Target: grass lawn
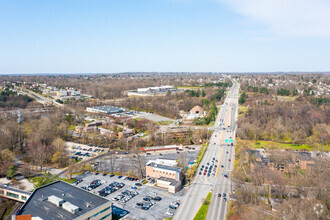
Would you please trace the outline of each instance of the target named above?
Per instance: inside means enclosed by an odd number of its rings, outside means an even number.
[[[68,183],[72,184],[72,183],[76,182],[76,179],[75,178],[69,179],[71,178],[60,178],[60,180],[61,180]]]
[[[250,147],[255,149],[258,148],[276,149],[287,150],[285,149],[292,150],[305,150],[309,151],[314,150],[319,150],[317,149],[312,149],[312,147],[308,145],[304,144],[301,145],[297,144],[293,147],[293,144],[287,143],[281,143],[270,141],[260,141],[257,143],[254,142],[256,141],[241,140],[243,141],[247,141],[250,146]],[[330,145],[323,145],[325,146],[321,147],[320,151],[330,151]]]
[[[164,121],[156,122],[156,124],[161,125],[168,125],[173,123],[173,121],[169,121],[171,120],[167,121]]]
[[[212,195],[211,191],[207,196],[198,212],[194,218],[194,220],[205,220],[207,215],[208,209]]]
[[[275,96],[279,99],[277,100],[284,101],[293,101],[297,98],[295,96],[291,97],[293,96]]]

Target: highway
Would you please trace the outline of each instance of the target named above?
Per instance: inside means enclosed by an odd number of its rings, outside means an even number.
[[[30,90],[24,89],[25,88],[15,86],[15,89],[18,91],[22,92],[24,94],[29,96],[33,98],[37,101],[45,105],[46,105],[51,103],[58,107],[63,107],[63,104],[61,104],[55,101],[45,97],[41,95]]]
[[[212,189],[213,192],[210,205],[208,211],[207,220],[211,220],[215,219],[220,220],[226,219],[227,207],[227,203],[229,196],[232,191],[233,187],[231,181],[231,171],[233,168],[235,157],[235,147],[230,144],[226,143],[225,140],[233,140],[233,143],[235,143],[236,127],[236,122],[238,114],[238,99],[239,85],[237,84],[229,93],[227,97],[226,102],[228,103],[227,112],[229,111],[230,117],[231,118],[225,126],[227,131],[225,132],[223,137],[220,141],[221,145],[220,147],[223,149],[224,153],[220,159],[221,163],[224,167],[219,171],[219,174],[216,178],[216,183]],[[226,195],[226,202],[224,199],[223,193],[227,194]],[[221,197],[218,197],[218,194],[221,194]],[[223,176],[227,175],[228,177]]]
[[[207,219],[225,219],[226,203],[222,199],[217,197],[218,193],[228,193],[230,189],[230,180],[224,177],[224,173],[230,176],[230,172],[234,159],[234,148],[231,144],[229,138],[234,141],[236,128],[235,122],[237,118],[238,95],[239,87],[238,83],[234,80],[234,85],[229,90],[224,103],[221,107],[214,125],[211,129],[214,131],[210,138],[208,147],[197,171],[195,178],[190,186],[184,190],[187,191],[185,196],[173,219],[178,220],[184,219],[186,220],[193,219],[201,206],[208,193],[212,191],[214,192],[213,194]],[[199,172],[202,165],[207,166],[207,163],[210,163],[214,157],[217,161],[217,168],[215,176],[208,177],[204,175],[199,175]],[[226,144],[225,139],[229,140]],[[231,162],[227,161],[231,158]],[[224,168],[220,167],[224,164]]]

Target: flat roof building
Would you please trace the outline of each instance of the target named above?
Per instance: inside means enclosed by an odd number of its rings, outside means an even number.
[[[167,150],[178,150],[179,148],[179,146],[175,145],[165,145],[167,146],[162,146],[146,147],[140,148],[141,151],[149,152],[153,152]]]
[[[46,220],[59,219],[63,220],[66,219],[108,219],[112,219],[112,202],[106,199],[62,181],[57,181],[35,189],[28,199],[12,219],[18,219],[24,216],[27,219],[42,219]]]
[[[182,183],[182,168],[174,166],[170,166],[159,164],[155,162],[148,162],[146,165],[146,176],[149,177],[156,179],[156,186],[168,189],[169,192],[174,193],[175,193],[181,189]]]
[[[123,112],[126,110],[123,108],[114,107],[114,106],[105,105],[105,106],[88,107],[86,109],[87,112],[97,113],[112,114]]]

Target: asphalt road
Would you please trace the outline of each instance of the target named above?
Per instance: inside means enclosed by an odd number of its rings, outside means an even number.
[[[228,192],[230,185],[229,179],[225,178],[223,174],[229,174],[229,170],[231,170],[234,159],[234,146],[229,146],[229,142],[225,144],[227,146],[221,146],[225,141],[225,139],[235,139],[234,131],[230,128],[236,125],[231,126],[233,122],[232,118],[234,115],[237,119],[237,114],[238,98],[236,94],[238,94],[238,86],[235,81],[234,86],[229,91],[224,104],[221,108],[216,120],[215,125],[212,129],[214,131],[209,141],[209,145],[198,170],[198,172],[202,165],[207,166],[207,163],[212,161],[213,157],[218,159],[216,175],[208,177],[203,175],[199,175],[199,172],[196,173],[195,179],[187,190],[186,194],[183,200],[183,204],[179,208],[174,217],[175,220],[179,220],[184,219],[189,220],[194,218],[207,195],[210,191],[214,191],[209,211],[208,219],[225,219],[226,206],[222,199],[214,198],[219,193]],[[231,158],[231,162],[227,161]],[[220,167],[224,164],[224,168]]]
[[[238,114],[237,105],[238,107],[238,99],[239,85],[236,85],[228,94],[227,99],[228,105],[227,110],[231,116],[231,120],[227,126],[231,126],[228,128],[228,132],[223,132],[225,133],[222,140],[221,139],[222,148],[224,152],[221,158],[221,163],[224,167],[219,171],[219,174],[216,178],[216,183],[212,190],[213,192],[210,205],[208,211],[207,220],[212,220],[216,219],[219,220],[226,219],[227,203],[224,199],[223,192],[227,195],[227,200],[232,192],[233,186],[231,180],[231,171],[233,168],[233,163],[235,159],[235,147],[227,144],[224,140],[229,139],[235,140],[236,128],[236,122]],[[221,193],[221,197],[217,196]],[[223,176],[228,174],[228,177]]]

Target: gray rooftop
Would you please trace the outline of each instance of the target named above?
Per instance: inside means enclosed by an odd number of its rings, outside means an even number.
[[[39,188],[35,189],[33,193],[20,209],[17,215],[25,215],[30,214],[34,217],[38,216],[43,219],[73,219],[90,211],[97,207],[106,203],[110,201],[79,188],[62,181],[57,181]],[[65,200],[80,208],[79,212],[74,214],[56,206],[48,201],[47,198],[52,195]]]
[[[125,110],[122,108],[120,108],[108,105],[104,105],[106,106],[102,106],[90,107],[89,108],[99,111],[109,113],[115,113],[122,112]]]
[[[174,186],[178,186],[181,185],[181,182],[175,180],[170,178],[165,177],[161,177],[157,179],[159,180],[166,181],[172,183],[170,185]]]
[[[149,163],[148,166],[151,166],[157,168],[168,170],[179,172],[181,173],[182,172],[182,168],[179,167],[169,166],[157,164],[153,162],[151,163]]]

